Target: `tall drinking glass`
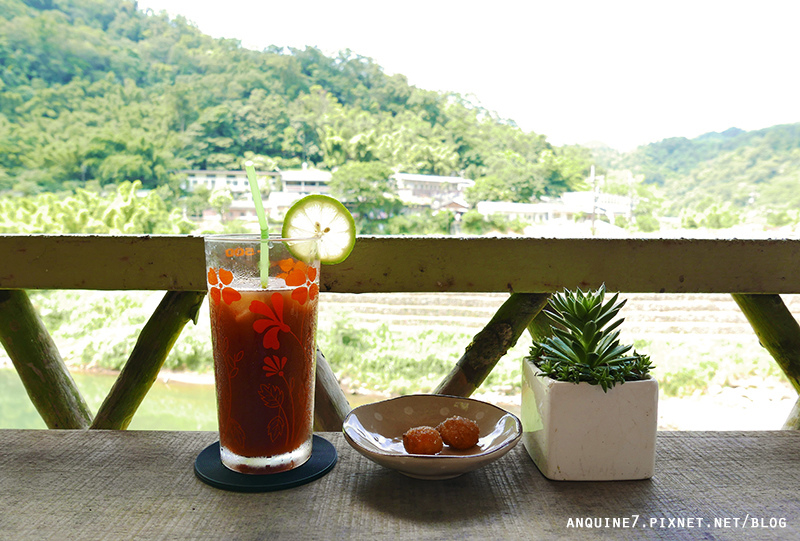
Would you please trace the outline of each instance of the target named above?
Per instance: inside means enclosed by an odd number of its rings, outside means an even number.
[[[221,462],[228,468],[241,473],[258,474],[276,473],[298,467],[309,459],[312,451],[317,312],[319,296],[319,259],[316,239],[285,239],[270,237],[268,245],[257,235],[215,235],[205,237],[205,246],[220,439]],[[298,258],[293,253],[311,254]]]

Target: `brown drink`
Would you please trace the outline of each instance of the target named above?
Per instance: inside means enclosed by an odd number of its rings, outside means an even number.
[[[287,256],[272,265],[267,289],[239,287],[233,273],[222,267],[208,269],[212,339],[214,353],[220,438],[221,460],[228,468],[243,473],[275,473],[300,466],[310,457],[312,445],[316,346],[315,342],[318,299],[318,268]]]

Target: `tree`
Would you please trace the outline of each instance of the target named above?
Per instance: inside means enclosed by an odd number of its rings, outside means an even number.
[[[396,189],[390,179],[392,172],[386,165],[378,162],[348,162],[333,173],[330,184],[331,193],[340,199],[353,214],[360,233],[373,233],[380,232],[383,225],[392,217],[400,213],[403,206],[396,193]]]
[[[465,198],[470,206],[474,206],[481,201],[511,201],[515,198],[508,183],[496,175],[489,175],[476,180],[474,185],[465,190]]]
[[[205,209],[210,208],[212,206],[209,200],[210,199],[211,191],[208,187],[201,185],[196,188],[188,195],[184,198],[184,207],[188,215],[195,217],[200,217]]]
[[[226,187],[220,189],[216,189],[209,195],[209,204],[219,213],[222,222],[226,222],[226,215],[233,201],[232,195],[229,189]]]

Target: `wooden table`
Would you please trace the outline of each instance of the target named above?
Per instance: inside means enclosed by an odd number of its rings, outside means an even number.
[[[231,493],[207,486],[195,477],[192,466],[198,453],[217,438],[214,432],[197,432],[0,430],[0,539],[312,539],[464,539],[489,540],[574,538],[579,539],[800,539],[800,432],[663,432],[659,434],[656,476],[648,481],[575,483],[547,481],[537,470],[521,444],[498,461],[482,469],[445,482],[414,480],[376,465],[352,450],[339,433],[322,433],[338,449],[339,461],[330,474],[308,485],[279,492],[256,494]]]

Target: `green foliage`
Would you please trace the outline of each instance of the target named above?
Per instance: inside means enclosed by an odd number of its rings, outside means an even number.
[[[355,326],[344,314],[333,322],[333,327],[320,333],[317,341],[335,373],[353,390],[366,389],[401,394],[412,392],[430,392],[448,374],[459,357],[458,344],[469,343],[469,335],[458,335],[449,332],[428,330],[413,336],[393,332],[384,324],[373,330]]]
[[[393,172],[387,166],[379,162],[348,162],[339,168],[333,173],[330,185],[331,192],[345,204],[354,216],[358,232],[364,234],[373,234],[381,231],[388,220],[400,213],[403,208],[403,204],[397,196],[395,188],[389,178]]]
[[[800,123],[783,125],[747,132],[733,128],[721,133],[709,133],[694,139],[674,138],[641,147],[621,160],[627,167],[644,176],[646,185],[661,187],[666,204],[663,214],[674,216],[688,213],[687,223],[705,227],[728,227],[739,222],[738,215],[743,209],[754,210],[766,218],[800,207],[800,193],[797,189],[797,179],[800,174]],[[713,203],[727,202],[730,206],[708,214],[707,210]]]
[[[709,384],[713,379],[719,367],[718,363],[713,361],[704,360],[699,362],[698,367],[682,367],[675,371],[664,374],[659,384],[661,390],[667,396],[684,396],[691,393],[696,390],[703,390],[707,388]]]
[[[557,324],[551,326],[552,335],[540,341],[535,341],[531,349],[531,361],[542,371],[543,375],[556,380],[578,383],[583,382],[601,386],[604,391],[618,383],[628,381],[646,379],[653,367],[648,356],[632,351],[633,345],[620,345],[618,328],[624,320],[615,319],[626,301],[617,302],[618,293],[604,303],[605,287],[601,286],[598,290],[584,293],[580,288],[574,292],[566,290],[553,296],[545,313]]]
[[[194,230],[195,224],[183,217],[182,211],[177,208],[169,209],[165,200],[158,191],[150,191],[141,195],[137,193],[141,187],[141,183],[137,181],[120,183],[114,191],[106,195],[84,189],[78,189],[74,194],[65,196],[48,193],[25,197],[0,197],[0,233],[47,234],[186,234]]]
[[[469,205],[473,206],[480,201],[512,201],[514,196],[509,185],[500,177],[493,175],[487,175],[476,180],[474,185],[465,190],[465,198]]]
[[[766,222],[768,226],[775,227],[779,227],[791,224],[795,224],[798,223],[798,213],[794,211],[793,216],[785,210],[775,212],[771,211],[767,213]]]
[[[0,1],[0,180],[0,192],[26,196],[84,188],[94,181],[103,186],[139,180],[146,189],[168,186],[177,195],[180,169],[240,168],[243,156],[263,164],[266,170],[297,168],[304,162],[331,170],[352,163],[378,164],[393,171],[462,176],[477,181],[466,195],[471,206],[481,199],[526,202],[580,188],[593,162],[599,171],[631,169],[658,197],[648,199],[637,193],[636,226],[643,231],[655,230],[657,216],[705,212],[709,202],[729,201],[735,211],[756,209],[773,226],[781,212],[800,208],[800,192],[795,188],[800,170],[800,123],[747,132],[735,128],[690,139],[673,137],[621,156],[607,148],[553,147],[543,135],[524,132],[511,122],[458,94],[433,92],[410,86],[403,75],[387,76],[376,62],[348,50],[329,58],[315,48],[246,50],[235,40],[209,38],[183,18],[141,11],[129,0],[74,0],[54,2]],[[379,202],[374,226],[362,224],[362,233],[385,232],[396,211]],[[717,214],[706,219],[722,227],[733,215]],[[397,223],[394,229],[405,230],[409,225]]]
[[[446,235],[451,233],[452,226],[455,221],[455,217],[453,213],[448,211],[442,211],[434,212],[430,210],[423,210],[419,212],[411,214],[403,214],[390,218],[387,222],[384,232],[391,235]]]
[[[233,40],[209,38],[183,18],[137,11],[135,2],[124,0],[74,0],[44,3],[1,0],[0,17],[0,190],[25,195],[61,190],[68,183],[75,189],[97,180],[101,185],[139,180],[145,188],[168,185],[177,193],[176,171],[187,169],[239,168],[243,156],[270,163],[268,170],[298,168],[303,162],[330,169],[358,161],[407,172],[499,179],[516,201],[541,194],[558,193],[576,184],[587,167],[587,153],[578,147],[555,149],[540,135],[524,132],[512,123],[457,94],[433,92],[410,86],[403,75],[388,75],[370,59],[346,50],[331,58],[314,48],[249,51]]]
[[[658,231],[660,229],[660,225],[657,219],[651,214],[638,214],[635,218],[636,227],[641,231],[647,233]]]
[[[721,205],[713,204],[701,212],[696,212],[686,211],[682,217],[682,226],[688,229],[704,228],[715,229],[722,229],[732,227],[740,222],[740,215],[729,203]]]
[[[528,224],[520,220],[510,220],[504,216],[498,215],[485,216],[475,209],[471,209],[462,215],[461,220],[461,231],[468,234],[481,235],[489,233],[506,233],[511,232],[518,233],[522,233]]]

